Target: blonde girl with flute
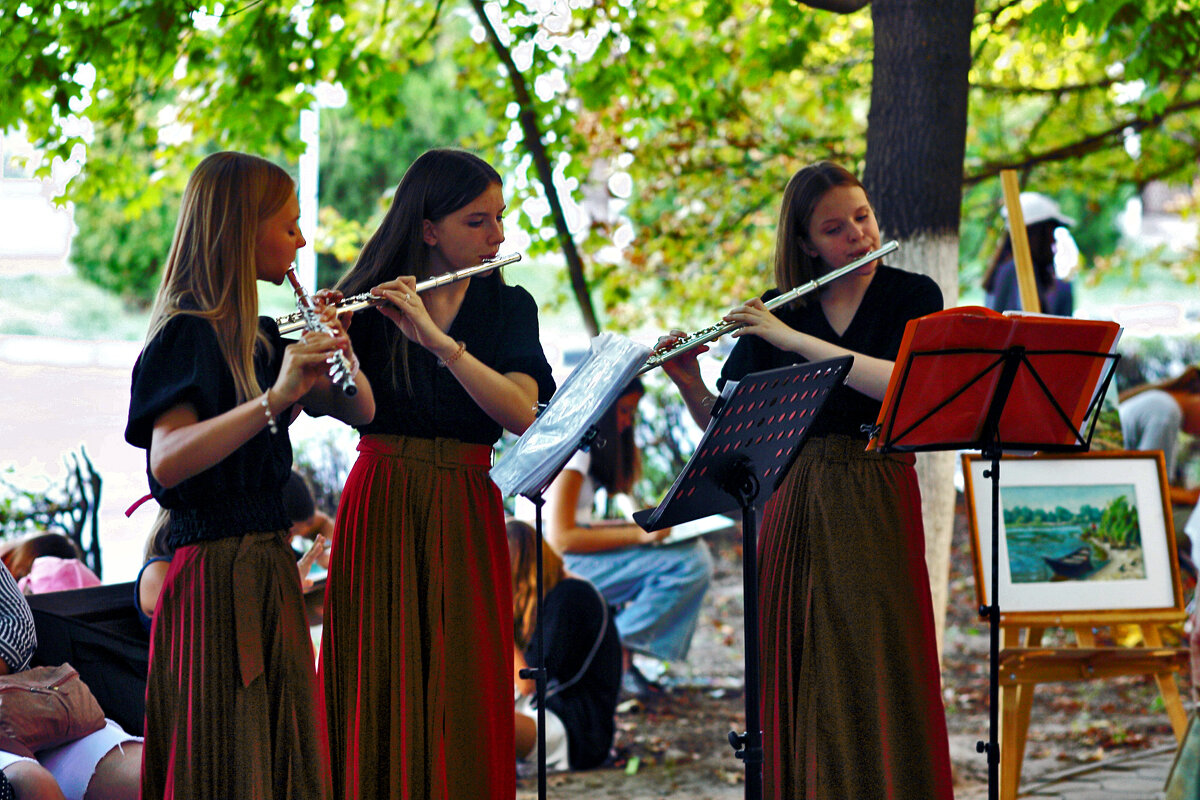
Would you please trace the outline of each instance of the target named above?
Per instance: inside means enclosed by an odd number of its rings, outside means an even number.
[[[724,319],[745,325],[733,333],[738,342],[723,367],[718,386],[762,370],[845,355],[854,356],[846,382],[830,396],[787,477],[764,506],[759,545],[762,708],[765,797],[822,800],[889,798],[932,800],[952,797],[949,754],[924,546],[921,505],[912,456],[866,452],[868,435],[861,427],[875,423],[907,320],[942,309],[942,293],[930,278],[872,262],[773,312],[762,302],[879,249],[880,237],[873,209],[860,181],[843,167],[824,161],[797,171],[785,189],[776,238],[775,273],[778,288],[731,311]],[[715,397],[703,384],[695,355],[685,355],[664,364],[697,424],[707,427]],[[680,332],[660,339],[660,348],[676,343]]]
[[[143,351],[134,367],[126,440],[146,450],[150,492],[170,515],[169,544],[174,550],[152,623],[141,796],[180,799],[322,800],[328,796],[328,756],[317,718],[314,658],[294,556],[286,541],[290,523],[281,494],[293,463],[288,428],[295,405],[357,425],[369,421],[375,411],[370,383],[360,373],[355,380],[358,391],[350,398],[330,382],[327,358],[340,349],[353,364],[353,351],[331,308],[323,313],[335,335],[309,332],[292,344],[280,337],[273,319],[257,316],[256,280],[279,284],[305,240],[298,225],[299,209],[294,182],[282,168],[253,155],[224,151],[204,158],[189,179]]]

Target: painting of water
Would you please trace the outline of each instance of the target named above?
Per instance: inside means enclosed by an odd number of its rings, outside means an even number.
[[[1134,484],[1114,483],[1100,485],[1012,486],[1002,487],[1001,498],[1011,582],[1015,584],[1054,581],[1118,581],[1144,579],[1146,574]]]

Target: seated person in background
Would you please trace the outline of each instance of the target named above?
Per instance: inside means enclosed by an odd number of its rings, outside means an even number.
[[[106,726],[77,740],[35,753],[35,759],[0,750],[0,767],[20,800],[136,800],[140,795],[141,738],[128,734],[112,720],[107,720]],[[32,612],[8,570],[0,568],[0,675],[26,670],[37,645]]]
[[[283,498],[285,509],[292,521],[289,533],[292,538],[293,546],[296,546],[295,538],[310,540],[314,543],[307,549],[303,558],[307,558],[310,566],[314,563],[324,569],[328,569],[329,549],[332,545],[334,521],[328,514],[316,508],[312,492],[306,480],[300,473],[293,469],[290,476],[283,489]],[[308,569],[301,569],[302,578],[307,575]]]
[[[0,558],[18,583],[21,590],[27,594],[57,591],[100,585],[101,581],[82,561],[82,554],[77,545],[68,537],[60,533],[45,532],[31,535],[5,545],[0,551]]]
[[[1173,505],[1194,505],[1200,498],[1200,490],[1179,487],[1175,472],[1177,446],[1180,432],[1200,437],[1200,368],[1194,365],[1186,368],[1182,374],[1172,379],[1132,387],[1119,393],[1119,416],[1125,447],[1130,450],[1161,450],[1164,455],[1167,477],[1171,484],[1169,488],[1170,499]]]
[[[1064,214],[1054,200],[1035,192],[1021,192],[1020,203],[1025,225],[1041,313],[1062,316],[1073,316],[1073,288],[1069,282],[1058,277],[1055,262],[1055,230],[1059,227],[1070,227],[1076,222]],[[991,260],[982,282],[985,295],[984,304],[994,311],[1023,310],[1020,295],[1010,233],[1006,232]],[[1007,218],[1007,208],[1002,211]]]
[[[640,475],[640,454],[634,442],[633,431],[637,405],[645,390],[640,381],[635,378],[597,423],[598,439],[604,445],[576,453],[546,492],[546,540],[562,556],[567,570],[593,583],[618,611],[616,622],[624,650],[623,690],[635,696],[645,695],[652,687],[632,662],[631,652],[638,652],[666,662],[679,662],[686,658],[704,597],[712,578],[713,561],[706,544],[699,538],[664,547],[642,547],[660,541],[670,533],[669,529],[648,533],[631,521],[593,521],[593,509],[597,487],[605,489],[609,497],[629,491]]]
[[[144,562],[134,582],[134,599],[140,621],[146,630],[150,631],[153,615],[175,549],[168,543],[169,523],[169,511],[160,508],[147,541],[144,552]]]
[[[514,682],[518,695],[516,716],[516,755],[519,762],[536,763],[537,730],[536,681],[519,677],[521,667],[538,664],[536,638],[543,635],[547,686],[545,706],[547,769],[587,769],[599,766],[607,759],[615,731],[614,718],[621,676],[621,645],[606,602],[594,586],[565,572],[561,560],[547,544],[543,547],[542,619],[536,615],[537,538],[534,529],[525,522],[510,519],[506,526],[512,567],[515,653]]]

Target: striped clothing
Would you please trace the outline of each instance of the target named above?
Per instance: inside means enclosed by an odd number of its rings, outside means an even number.
[[[16,581],[6,568],[0,567],[0,658],[9,666],[9,671],[14,673],[27,669],[37,645],[33,616],[29,604],[18,587]]]

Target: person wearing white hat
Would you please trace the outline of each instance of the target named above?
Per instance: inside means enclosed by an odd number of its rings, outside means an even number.
[[[1075,220],[1064,214],[1055,200],[1035,192],[1021,192],[1020,202],[1026,228],[1042,313],[1071,317],[1073,310],[1073,290],[1071,284],[1057,276],[1054,263],[1055,247],[1054,231],[1058,226],[1069,227],[1075,224]],[[1010,235],[1006,233],[983,278],[986,306],[997,311],[1022,310]],[[1001,211],[1007,220],[1007,209]]]

